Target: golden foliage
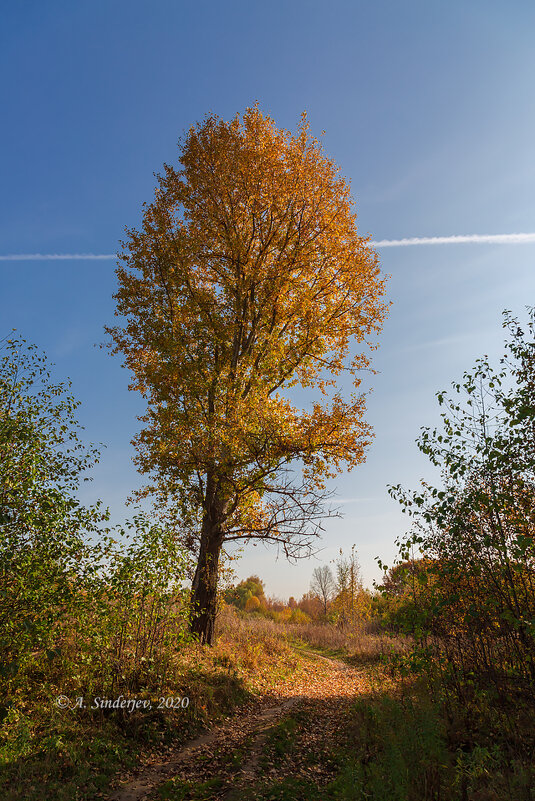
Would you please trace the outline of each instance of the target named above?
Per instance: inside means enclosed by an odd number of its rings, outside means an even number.
[[[351,342],[366,342],[381,329],[386,310],[376,254],[358,234],[348,184],[311,134],[304,114],[295,135],[279,128],[255,106],[227,123],[213,115],[191,128],[180,146],[180,170],[166,164],[152,203],[145,206],[142,229],[130,229],[118,269],[117,314],[125,316],[125,325],[107,329],[134,376],[132,388],[140,390],[149,403],[143,430],[136,440],[140,470],[155,473],[162,498],[178,494],[188,508],[206,508],[207,476],[216,476],[221,520],[239,536],[277,530],[268,497],[276,472],[294,460],[302,460],[306,485],[318,489],[344,465],[350,469],[362,461],[372,432],[363,419],[365,399],[354,393],[348,401],[331,389],[342,369],[351,372],[355,388],[359,386],[358,370],[369,366],[363,353],[347,360]],[[297,409],[280,393],[296,384],[318,393],[309,411]]]

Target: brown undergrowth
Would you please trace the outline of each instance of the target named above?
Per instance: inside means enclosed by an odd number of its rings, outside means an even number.
[[[127,774],[135,767],[185,742],[207,726],[237,709],[257,705],[259,697],[265,697],[297,668],[297,659],[286,638],[273,632],[252,632],[231,624],[224,626],[214,648],[204,648],[193,642],[182,642],[169,649],[165,682],[156,688],[144,683],[142,674],[135,686],[116,690],[111,699],[122,696],[150,702],[151,708],[130,712],[126,709],[93,709],[95,694],[84,693],[84,664],[78,665],[77,693],[64,689],[72,686],[71,663],[64,663],[69,674],[62,675],[62,663],[58,660],[32,675],[33,689],[26,697],[11,698],[9,712],[0,726],[0,795],[4,801],[40,801],[44,797],[65,801],[103,798],[116,773]],[[55,700],[59,694],[68,695],[70,708],[59,709]],[[167,708],[160,699],[171,698],[178,709]],[[185,709],[181,703],[183,698],[189,699]],[[82,696],[85,709],[77,704]],[[106,691],[96,697],[110,696]]]

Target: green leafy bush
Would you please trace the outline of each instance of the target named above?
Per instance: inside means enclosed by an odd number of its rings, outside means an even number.
[[[77,404],[69,390],[69,384],[53,384],[46,359],[23,340],[10,339],[4,342],[4,353],[0,364],[0,682],[10,684],[19,672],[45,659],[51,661],[58,657],[57,626],[67,613],[76,614],[78,585],[91,577],[95,562],[87,536],[96,533],[107,516],[98,505],[87,508],[81,506],[75,494],[84,471],[96,461],[97,451],[83,447],[74,415]]]
[[[491,366],[486,357],[477,361],[473,371],[464,375],[463,383],[453,383],[454,394],[438,393],[439,403],[445,407],[440,430],[423,429],[418,446],[442,472],[443,488],[435,488],[422,481],[422,490],[408,493],[397,487],[390,490],[416,522],[411,533],[400,545],[401,558],[408,564],[420,566],[400,590],[389,575],[391,587],[385,587],[396,622],[402,622],[422,645],[430,646],[449,663],[449,684],[464,703],[472,698],[475,686],[492,686],[502,700],[517,694],[535,700],[535,311],[531,309],[526,330],[506,312],[504,325],[510,333],[499,371]],[[422,558],[417,562],[409,562],[418,550]]]
[[[21,700],[62,693],[114,692],[116,688],[162,687],[178,644],[186,638],[184,582],[189,563],[175,533],[140,513],[125,529],[110,530],[106,525],[109,513],[99,505],[83,507],[76,496],[85,472],[97,461],[98,451],[83,446],[75,413],[77,406],[67,383],[54,383],[45,357],[22,339],[5,340],[0,367],[0,688],[8,702],[0,710],[3,715]]]

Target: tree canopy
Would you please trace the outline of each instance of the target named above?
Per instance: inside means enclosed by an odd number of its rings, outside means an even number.
[[[165,164],[152,204],[146,205],[141,230],[128,229],[118,270],[117,313],[123,316],[123,325],[107,328],[134,377],[132,387],[142,392],[148,403],[142,432],[136,437],[138,467],[153,478],[147,489],[177,510],[191,545],[199,547],[199,563],[192,596],[201,611],[194,625],[202,640],[211,641],[218,559],[223,542],[254,537],[280,544],[288,556],[302,556],[324,517],[325,480],[362,462],[372,431],[364,419],[365,397],[354,392],[346,399],[336,387],[336,377],[345,370],[359,388],[359,370],[370,366],[367,353],[349,354],[353,342],[372,344],[385,318],[384,287],[376,254],[358,233],[348,185],[311,133],[304,114],[295,135],[279,128],[255,106],[227,123],[213,114],[191,128],[180,144],[179,169]],[[310,390],[311,408],[296,409],[285,393],[296,385]]]

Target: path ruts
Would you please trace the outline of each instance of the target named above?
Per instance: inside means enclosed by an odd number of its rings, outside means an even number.
[[[321,781],[330,779],[328,769],[315,765],[311,755],[342,734],[347,713],[355,697],[369,689],[369,676],[363,669],[351,667],[344,662],[309,651],[298,649],[305,664],[280,686],[277,696],[264,697],[255,708],[239,711],[223,723],[171,753],[167,760],[142,767],[136,776],[122,785],[110,796],[109,801],[144,801],[155,796],[156,787],[173,778],[198,785],[218,778],[220,786],[213,788],[213,798],[222,801],[233,798],[240,789],[253,786],[262,781],[276,781],[288,775],[301,775]],[[311,720],[291,756],[277,764],[261,764],[268,733],[278,721],[290,714],[306,715]]]

